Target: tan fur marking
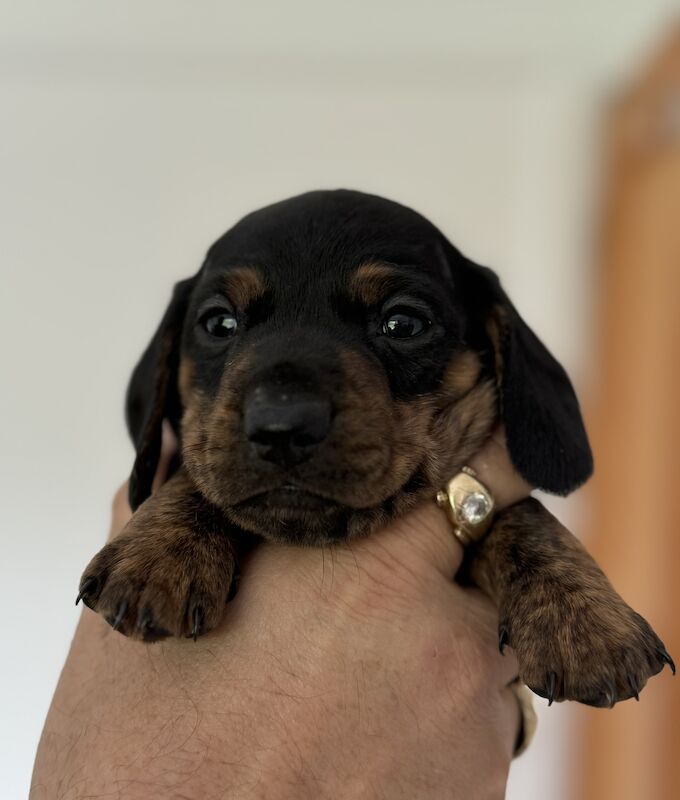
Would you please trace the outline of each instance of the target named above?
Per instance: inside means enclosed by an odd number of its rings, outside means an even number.
[[[380,302],[390,290],[396,273],[393,267],[379,262],[372,262],[360,266],[353,275],[350,282],[350,296],[368,306],[373,306]]]
[[[224,282],[224,286],[228,297],[237,308],[243,309],[263,295],[266,290],[266,285],[263,277],[259,271],[252,267],[238,267],[229,271],[225,277]]]
[[[480,377],[481,369],[481,363],[478,355],[471,350],[455,354],[446,368],[442,384],[441,391],[453,400],[463,395],[474,387]]]

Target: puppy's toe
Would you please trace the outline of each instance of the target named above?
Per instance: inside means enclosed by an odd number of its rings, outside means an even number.
[[[167,551],[157,537],[133,535],[118,538],[101,550],[89,564],[82,577],[78,596],[87,606],[101,614],[112,627],[124,635],[150,642],[172,636],[196,638],[212,629],[219,623],[232,587],[236,563],[226,539],[206,551],[204,540],[188,535],[181,546]]]
[[[515,649],[522,679],[534,692],[549,701],[574,700],[596,707],[612,707],[615,703],[638,696],[648,679],[662,670],[665,664],[674,666],[661,641],[645,620],[612,594],[576,602],[572,593],[569,606],[557,601],[549,607],[522,610],[523,604],[517,605],[514,617],[506,626],[509,630],[509,643]]]

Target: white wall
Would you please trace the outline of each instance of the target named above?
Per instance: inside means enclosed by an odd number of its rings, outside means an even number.
[[[412,205],[431,217],[470,255],[497,268],[524,314],[583,385],[588,369],[589,249],[593,219],[597,133],[603,88],[658,28],[664,4],[655,2],[575,4],[462,2],[370,3],[193,3],[176,1],[3,3],[0,9],[0,203],[1,249],[0,343],[3,366],[0,514],[3,625],[0,730],[0,799],[25,797],[37,738],[78,614],[72,604],[81,569],[106,534],[110,496],[129,470],[131,455],[122,420],[122,397],[129,371],[159,317],[173,281],[194,272],[209,243],[241,215],[263,203],[311,188],[344,186],[375,191]],[[546,713],[536,746],[512,769],[510,798],[559,798],[568,779],[568,708]],[[575,502],[558,506],[578,529]]]

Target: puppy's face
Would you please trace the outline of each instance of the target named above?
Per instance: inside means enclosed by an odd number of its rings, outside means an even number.
[[[193,289],[185,320],[179,372],[180,397],[184,410],[181,429],[185,465],[204,494],[242,526],[268,537],[289,540],[330,541],[357,534],[404,502],[439,484],[486,434],[495,417],[494,388],[484,376],[480,359],[465,343],[465,318],[455,299],[451,276],[429,225],[400,225],[392,203],[374,209],[368,219],[344,219],[347,209],[332,202],[325,206],[273,207],[251,217],[217,243]]]
[[[498,416],[499,371],[503,355],[500,340],[507,337],[500,308],[480,288],[480,269],[463,258],[427,220],[410,210],[383,199],[352,192],[316,192],[271,206],[246,217],[213,246],[197,277],[185,284],[172,314],[176,335],[167,334],[173,325],[161,326],[160,360],[174,363],[164,402],[180,431],[184,464],[201,493],[240,526],[269,538],[293,542],[324,543],[360,535],[431,494],[464,464],[485,439]],[[145,411],[147,428],[160,414]]]

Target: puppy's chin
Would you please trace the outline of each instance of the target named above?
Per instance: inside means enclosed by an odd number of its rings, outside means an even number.
[[[353,511],[336,502],[305,491],[280,488],[259,494],[247,500],[229,508],[228,515],[238,525],[268,540],[282,543],[309,546],[322,546],[341,542],[348,537],[348,520]]]
[[[362,537],[387,520],[388,516],[380,505],[371,508],[354,509],[335,501],[310,492],[280,488],[259,494],[226,509],[228,517],[237,525],[270,541],[301,546],[327,546]]]

